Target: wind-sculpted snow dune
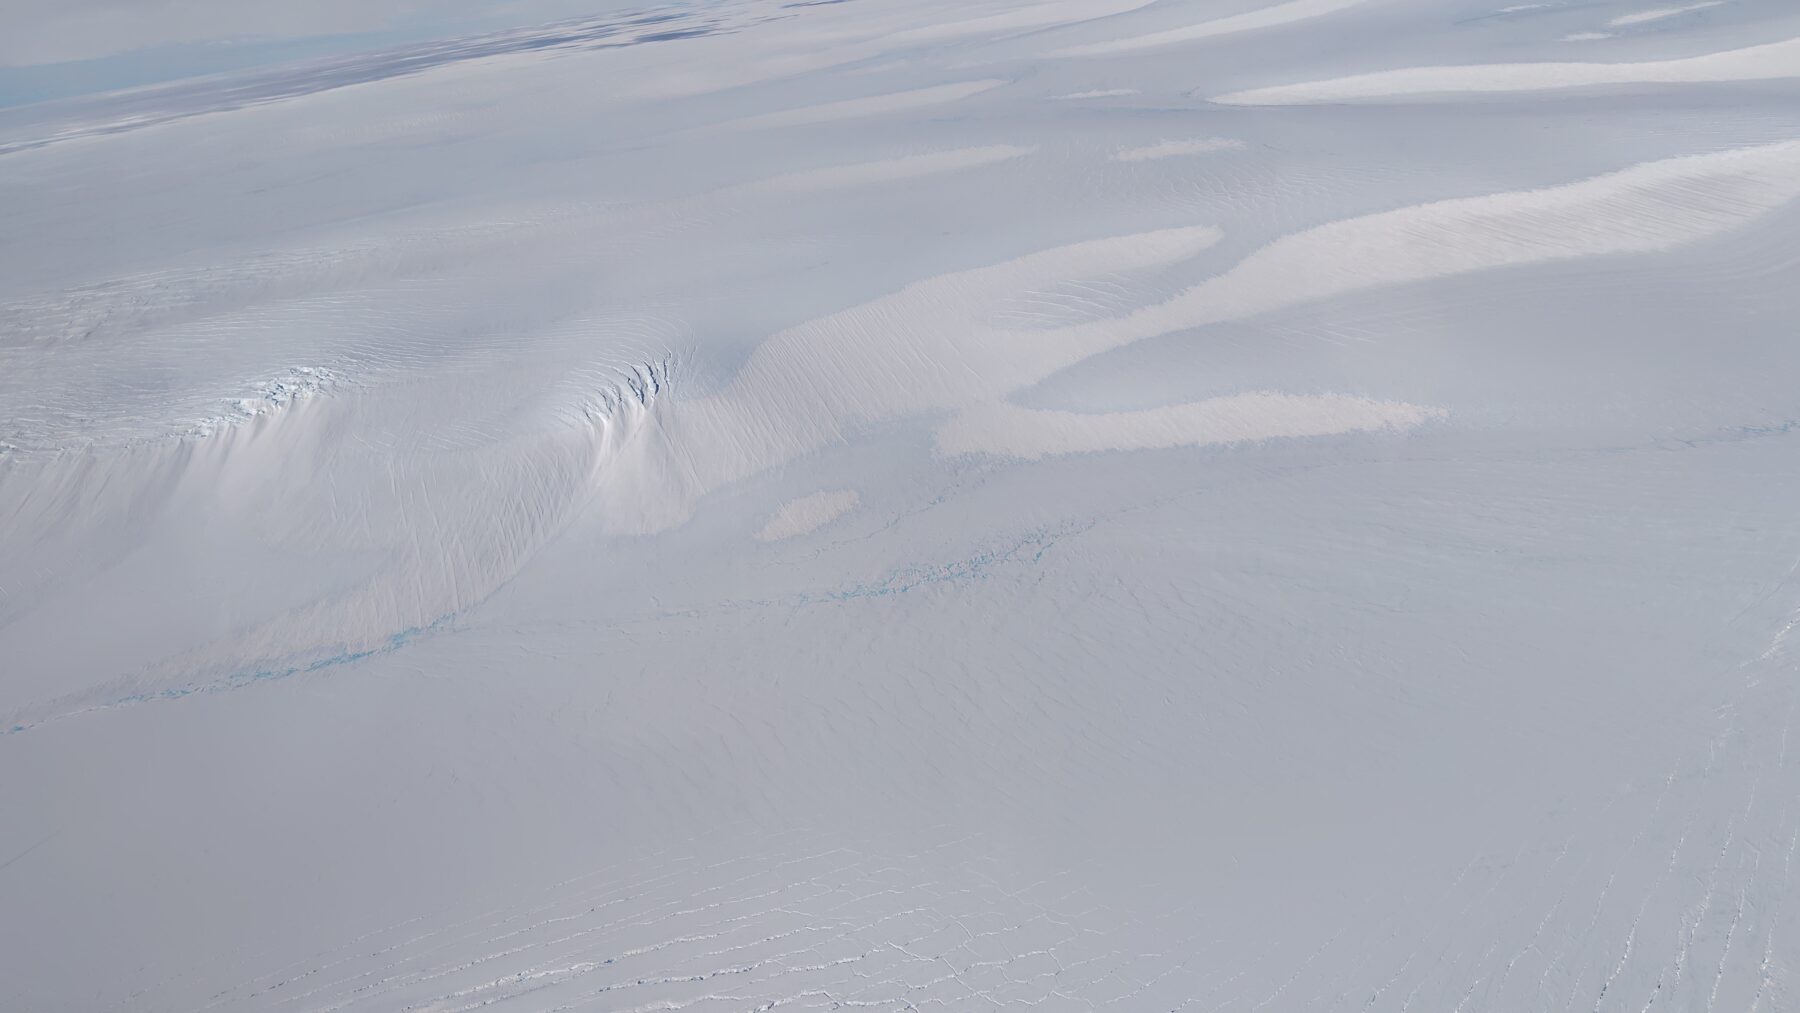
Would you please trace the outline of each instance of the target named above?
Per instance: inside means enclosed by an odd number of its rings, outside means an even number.
[[[1513,5],[1415,0],[731,3],[634,11],[507,8],[512,27],[0,111],[0,1009],[41,1010],[1589,1010],[1780,1010],[1800,1007],[1800,667],[1800,342],[1800,18],[1783,3]],[[31,12],[0,14],[0,31],[33,32]]]
[[[1506,92],[1615,85],[1682,84],[1800,78],[1800,37],[1736,50],[1668,60],[1610,63],[1552,63],[1419,67],[1300,84],[1248,90],[1223,96],[1215,100],[1227,104],[1286,104],[1394,97],[1414,94]]]

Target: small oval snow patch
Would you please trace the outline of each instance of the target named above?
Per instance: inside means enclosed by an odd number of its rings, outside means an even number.
[[[856,506],[859,501],[859,494],[853,490],[836,490],[817,493],[789,501],[779,508],[764,526],[754,537],[765,542],[780,540],[808,533],[819,528],[841,516]]]

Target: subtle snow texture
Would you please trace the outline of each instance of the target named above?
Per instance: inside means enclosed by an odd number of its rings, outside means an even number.
[[[1134,162],[1190,155],[1199,155],[1242,148],[1244,143],[1233,139],[1223,138],[1203,138],[1188,140],[1167,140],[1148,145],[1121,150],[1112,156],[1115,161]]]

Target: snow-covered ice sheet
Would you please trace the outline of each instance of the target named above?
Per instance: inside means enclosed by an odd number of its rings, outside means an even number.
[[[0,1010],[852,1010],[1780,1010],[1800,1007],[1800,385],[1800,12],[1782,0],[1501,4],[1471,0],[723,0],[593,13],[472,33],[0,111]],[[0,32],[69,43],[64,13],[0,11]]]

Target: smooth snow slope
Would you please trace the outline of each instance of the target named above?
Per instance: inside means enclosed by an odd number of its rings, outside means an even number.
[[[1251,1011],[1800,1009],[1800,511],[1800,13],[1782,1],[1509,5],[1452,0],[730,1],[652,8],[0,112],[0,1010],[97,1011],[996,1009]]]

